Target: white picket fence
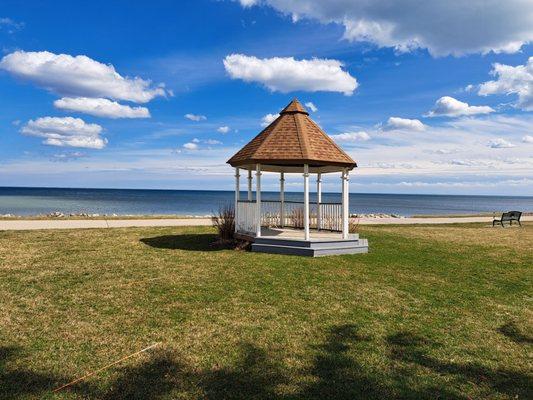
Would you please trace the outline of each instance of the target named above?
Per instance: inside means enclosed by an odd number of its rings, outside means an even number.
[[[281,227],[304,228],[304,202],[286,201],[282,203],[279,201],[261,201],[261,226],[270,227]],[[311,229],[317,229],[333,231],[342,231],[342,204],[338,203],[322,203],[318,205],[315,203],[310,203],[309,217]],[[247,233],[255,233],[257,229],[257,205],[255,201],[239,201],[237,205],[237,211],[236,226],[238,232]]]
[[[320,220],[318,229],[328,230],[333,231],[342,231],[342,203],[320,203]]]
[[[236,209],[236,231],[242,233],[255,234],[257,230],[257,207],[255,201],[238,201]]]

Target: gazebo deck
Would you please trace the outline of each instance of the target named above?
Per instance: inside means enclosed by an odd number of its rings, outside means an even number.
[[[261,237],[287,239],[304,240],[304,234],[303,229],[286,228],[261,227]],[[330,239],[338,240],[342,240],[342,232],[335,232],[323,230],[310,229],[311,237],[309,241],[332,240]],[[352,239],[358,236],[353,234],[349,236]]]
[[[351,254],[364,253],[368,252],[368,243],[366,239],[360,239],[358,234],[351,234],[343,240],[341,232],[322,231],[312,230],[312,234],[310,240],[305,240],[303,236],[303,230],[290,228],[280,228],[262,227],[260,237],[250,234],[239,233],[235,235],[239,238],[253,243],[251,247],[253,252],[307,256],[316,257],[330,255]]]

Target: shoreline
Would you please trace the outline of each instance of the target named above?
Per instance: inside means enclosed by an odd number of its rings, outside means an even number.
[[[137,215],[133,214],[127,214],[123,215],[117,214],[89,214],[85,215],[81,214],[73,214],[57,216],[51,216],[50,214],[28,215],[0,214],[0,221],[19,221],[23,220],[32,221],[66,221],[71,220],[80,221],[103,220],[110,220],[155,219],[194,219],[211,218],[211,215],[194,215],[168,214],[156,214],[152,215],[148,214],[141,214]]]
[[[98,219],[0,219],[0,231],[27,230],[70,229],[117,228],[150,227],[207,226],[212,226],[212,222],[211,218],[156,218],[107,219],[101,218]],[[404,218],[360,218],[356,223],[359,225],[421,225],[444,224],[484,223],[491,227],[493,218],[491,216],[465,216],[463,217]],[[533,222],[533,215],[522,217],[522,222]]]
[[[65,214],[57,212],[46,214],[28,215],[0,214],[0,221],[88,221],[111,220],[188,220],[211,219],[212,214],[198,215],[176,214],[92,214],[83,213],[79,214]],[[387,220],[391,219],[400,220],[422,219],[467,218],[479,218],[483,217],[488,218],[499,217],[502,212],[494,213],[490,212],[482,213],[448,214],[418,214],[407,216],[397,214],[377,213],[353,214],[349,215],[351,219],[370,220]],[[533,216],[533,211],[526,211],[522,213],[522,218],[526,217]]]

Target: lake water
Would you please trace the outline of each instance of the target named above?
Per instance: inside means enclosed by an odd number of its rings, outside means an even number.
[[[0,187],[0,214],[29,215],[45,214],[57,211],[67,214],[71,213],[108,214],[126,215],[171,214],[204,216],[216,211],[221,205],[234,203],[234,193],[230,191],[164,190],[96,189],[28,188],[18,188]],[[499,212],[507,210],[533,211],[533,197],[501,196],[453,196],[431,195],[379,194],[366,194],[350,193],[350,213],[378,213],[397,214],[407,216],[424,214],[433,215],[456,214],[467,214],[485,212]],[[323,193],[323,202],[340,202],[340,193]],[[303,197],[302,193],[289,193],[285,194],[287,200],[302,201]],[[268,192],[262,194],[262,200],[278,199],[278,193]],[[311,200],[315,199],[311,193]]]

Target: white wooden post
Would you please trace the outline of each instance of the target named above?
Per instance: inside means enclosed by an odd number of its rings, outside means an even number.
[[[257,223],[256,230],[256,237],[261,237],[261,166],[260,164],[256,164],[256,225]]]
[[[309,223],[309,171],[308,164],[304,164],[304,175],[303,173],[304,179],[304,240],[310,240]]]
[[[317,176],[317,230],[321,230],[321,201],[322,203],[321,196],[321,173],[318,173]]]
[[[234,214],[235,228],[235,232],[238,232],[238,205],[240,193],[240,177],[239,168],[235,168],[235,199]]]
[[[248,201],[252,201],[252,182],[253,178],[252,177],[252,173],[251,169],[248,169],[248,190],[247,199]]]
[[[285,218],[284,213],[284,185],[285,181],[284,174],[282,171],[280,174],[280,226],[284,228],[284,222]]]
[[[348,239],[349,233],[349,173],[347,169],[345,169],[342,174],[342,235],[343,239]]]

